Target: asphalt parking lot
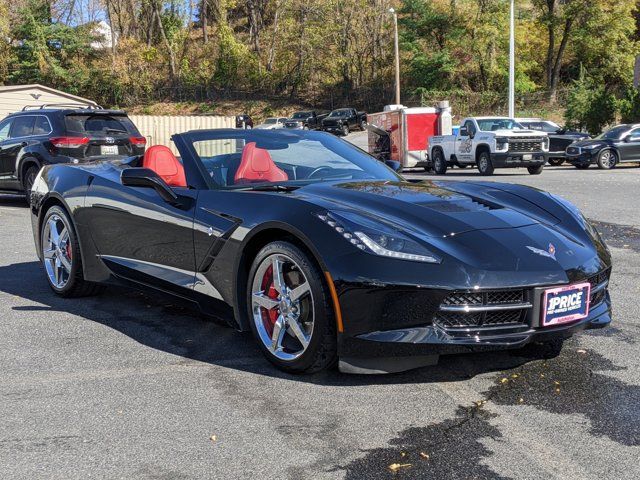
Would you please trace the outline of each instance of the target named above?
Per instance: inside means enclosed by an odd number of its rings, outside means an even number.
[[[348,376],[333,371],[311,376],[287,376],[265,362],[252,338],[207,320],[169,299],[113,288],[97,297],[71,300],[57,298],[49,289],[34,250],[27,206],[17,197],[0,197],[0,406],[0,478],[70,478],[215,479],[249,478],[332,479],[404,478],[631,479],[640,478],[640,308],[637,301],[640,296],[640,168],[634,163],[609,172],[552,166],[536,177],[523,170],[500,170],[489,180],[524,183],[567,197],[596,222],[611,248],[615,260],[611,286],[615,322],[606,330],[586,332],[568,341],[560,357],[548,359],[497,353],[443,357],[438,366],[390,376]],[[452,169],[444,179],[487,180],[471,170]],[[417,171],[407,175],[430,179],[436,178]],[[353,134],[356,143],[364,141],[362,134]]]

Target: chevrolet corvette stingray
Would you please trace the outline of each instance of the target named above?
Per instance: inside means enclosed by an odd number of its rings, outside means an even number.
[[[603,327],[611,323],[611,300],[607,289],[611,270],[611,254],[596,230],[572,204],[557,196],[524,186],[487,182],[409,181],[353,145],[324,132],[288,130],[271,131],[222,129],[193,131],[172,136],[178,156],[166,146],[153,146],[142,155],[121,160],[47,166],[38,173],[31,194],[32,223],[36,248],[52,291],[66,298],[95,294],[103,284],[120,283],[150,288],[194,302],[206,313],[218,312],[224,305],[229,323],[239,331],[251,330],[265,357],[287,372],[313,372],[339,365],[340,370],[353,373],[394,372],[435,363],[441,354],[554,345],[581,329]]]

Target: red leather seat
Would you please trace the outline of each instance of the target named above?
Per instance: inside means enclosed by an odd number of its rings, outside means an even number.
[[[255,142],[251,142],[246,144],[243,149],[240,164],[234,178],[236,184],[263,182],[275,182],[288,180],[288,175],[274,163],[271,156],[267,150],[257,147]]]
[[[169,186],[180,187],[187,187],[187,183],[183,166],[167,146],[161,145],[156,145],[147,149],[144,155],[142,167],[151,169],[156,172]]]

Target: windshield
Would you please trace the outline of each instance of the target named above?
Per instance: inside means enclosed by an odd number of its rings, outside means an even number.
[[[486,119],[478,119],[477,122],[480,130],[483,131],[510,130],[519,129],[523,129],[522,125],[513,119],[503,118],[488,118]]]
[[[347,180],[362,179],[399,181],[400,177],[385,165],[353,145],[326,133],[310,131],[272,130],[249,130],[229,131],[195,131],[189,134],[195,152],[213,181],[220,187],[235,188],[274,184],[296,185],[333,180]]]
[[[306,119],[312,116],[311,112],[297,112],[293,114],[292,118],[295,119]]]
[[[278,119],[276,118],[267,118],[264,122],[264,124],[276,124]]]
[[[618,126],[611,129],[594,138],[599,139],[619,140],[629,129],[629,127],[625,125],[626,126]]]
[[[349,115],[349,111],[347,110],[335,110],[330,113],[329,117],[345,117]]]

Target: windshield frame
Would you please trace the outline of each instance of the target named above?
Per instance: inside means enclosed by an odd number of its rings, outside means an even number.
[[[344,149],[344,152],[358,157],[358,161],[369,162],[372,169],[380,169],[380,173],[385,174],[369,179],[361,179],[361,181],[404,181],[404,178],[388,166],[358,147],[329,133],[311,130],[296,130],[286,129],[268,130],[252,129],[248,130],[228,129],[216,129],[214,130],[196,130],[173,135],[172,138],[181,156],[189,186],[196,189],[205,190],[218,190],[231,191],[271,185],[281,185],[302,186],[312,183],[324,183],[342,179],[318,179],[318,181],[306,179],[290,180],[279,182],[265,182],[227,186],[216,183],[211,176],[209,171],[196,151],[194,144],[199,141],[233,139],[245,139],[249,141],[258,141],[262,139],[274,140],[280,137],[285,141],[299,141],[306,138],[319,142],[324,145],[334,143],[338,149]],[[353,164],[370,173],[357,163]],[[353,161],[345,157],[345,161]]]

